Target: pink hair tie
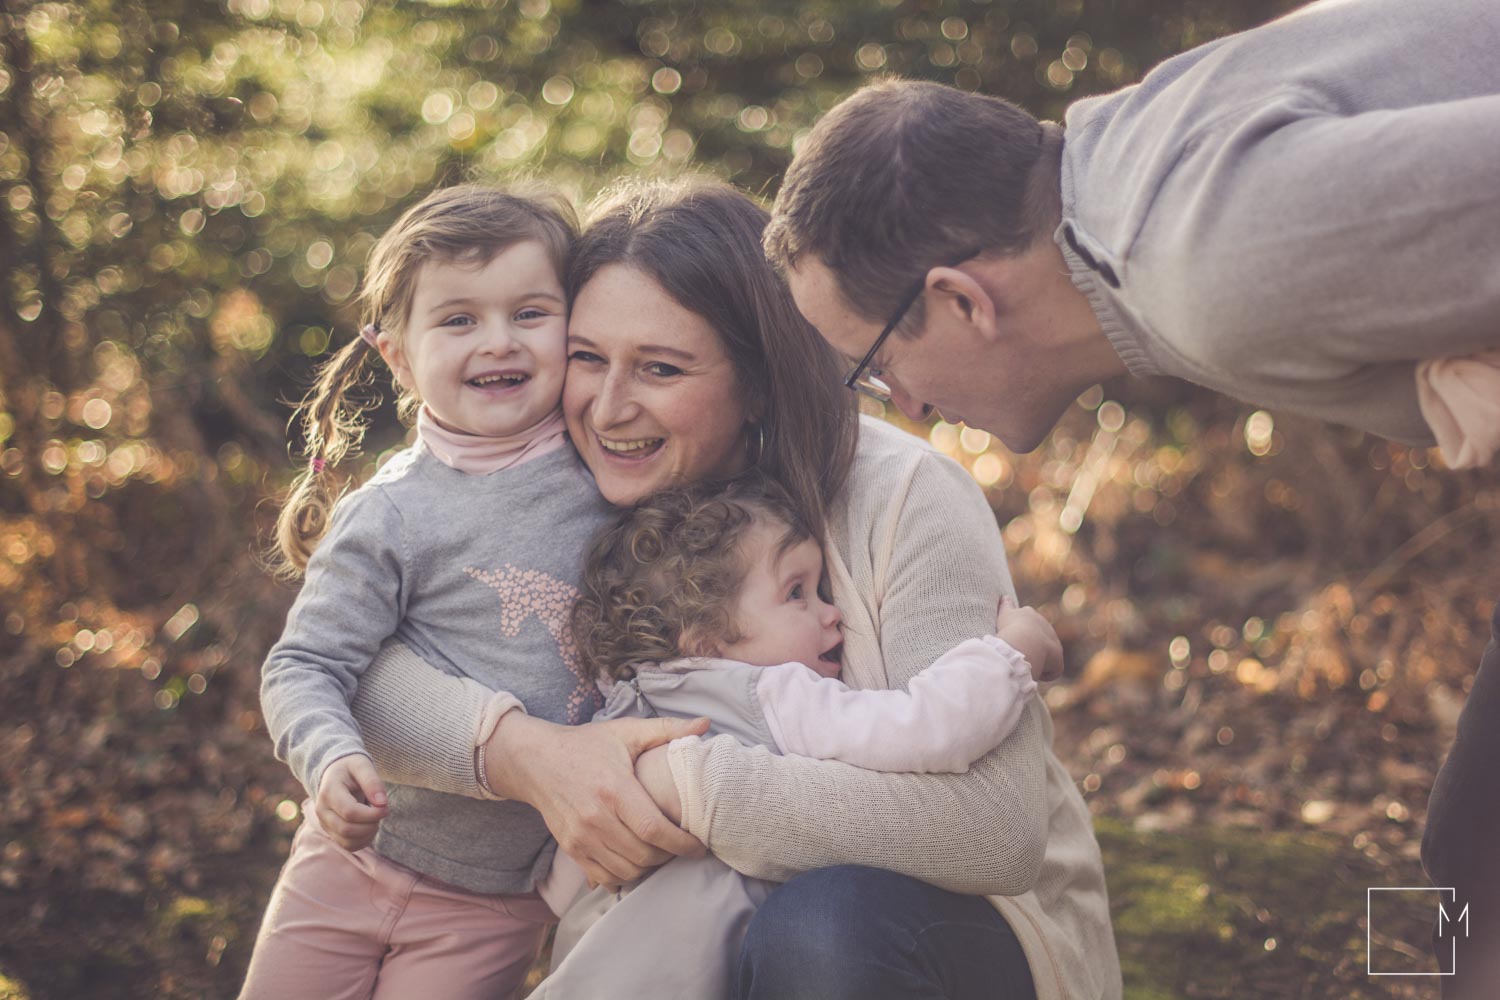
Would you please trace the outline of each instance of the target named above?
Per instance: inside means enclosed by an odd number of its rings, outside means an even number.
[[[319,474],[325,469],[325,460],[320,457],[312,457],[309,462],[309,469],[315,474]]]
[[[377,339],[379,332],[378,324],[373,323],[365,325],[360,331],[360,337],[371,346],[378,349]]]

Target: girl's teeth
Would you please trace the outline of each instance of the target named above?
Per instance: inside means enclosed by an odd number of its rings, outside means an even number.
[[[518,384],[525,380],[526,376],[522,375],[496,375],[475,378],[470,380],[470,384],[477,386],[485,386],[501,382],[508,384]]]

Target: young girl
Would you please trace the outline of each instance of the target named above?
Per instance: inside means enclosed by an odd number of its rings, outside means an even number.
[[[262,707],[277,750],[318,803],[306,813],[267,910],[242,994],[246,997],[508,997],[518,988],[553,915],[533,891],[554,850],[539,813],[520,802],[471,800],[412,787],[381,785],[348,708],[361,675],[386,639],[403,641],[430,663],[513,694],[510,704],[557,723],[585,722],[601,704],[597,685],[581,670],[567,627],[583,552],[607,509],[565,438],[559,404],[565,369],[566,305],[561,277],[576,229],[571,210],[559,200],[462,186],[437,191],[403,215],[372,252],[363,292],[364,332],[327,364],[302,415],[310,460],[277,524],[286,566],[307,580],[263,669]],[[405,411],[416,408],[417,442],[333,507],[330,470],[361,438],[357,410],[345,396],[364,379],[366,363],[377,350],[402,388]],[[372,850],[345,852],[329,839],[319,819],[343,833],[379,825]]]
[[[728,733],[748,744],[885,771],[962,771],[1010,735],[1036,687],[1032,674],[1047,675],[1062,657],[1055,631],[1034,611],[1007,603],[998,616],[996,634],[963,642],[913,679],[906,690],[852,690],[838,680],[842,642],[840,613],[819,595],[824,572],[822,551],[782,490],[753,473],[727,485],[706,484],[664,491],[621,515],[591,549],[581,597],[574,611],[574,630],[587,668],[616,682],[598,719],[638,715],[708,716],[712,734]],[[552,974],[534,997],[658,996],[729,997],[729,974],[747,921],[771,887],[739,875],[711,856],[675,859],[622,895],[598,888],[567,909],[554,944]]]

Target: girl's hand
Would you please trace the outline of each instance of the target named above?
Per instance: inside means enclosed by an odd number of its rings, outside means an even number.
[[[526,802],[538,809],[561,849],[577,860],[592,884],[617,885],[636,880],[674,856],[700,856],[706,851],[701,843],[665,816],[635,776],[635,761],[642,753],[678,737],[703,734],[708,720],[655,719],[621,719],[578,726],[557,725],[515,711],[505,716],[486,747],[485,769],[493,792],[501,796]]]
[[[388,814],[386,790],[370,758],[360,753],[340,758],[328,766],[321,777],[314,805],[316,819],[328,836],[344,849],[353,852],[368,846],[374,840],[381,820]]]
[[[656,805],[671,822],[680,826],[682,821],[681,800],[671,773],[665,746],[658,746],[644,752],[635,761],[635,775]]]
[[[1007,596],[1002,599],[997,619],[996,635],[1025,656],[1031,667],[1033,679],[1039,682],[1050,681],[1060,677],[1063,671],[1063,659],[1060,641],[1051,624],[1032,607],[1018,607],[1013,599]]]

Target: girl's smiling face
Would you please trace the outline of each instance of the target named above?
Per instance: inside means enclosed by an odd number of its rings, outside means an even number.
[[[382,331],[379,337],[380,352],[404,387],[413,388],[437,422],[453,431],[488,437],[507,437],[524,431],[543,421],[559,404],[566,367],[567,312],[562,284],[542,243],[530,239],[506,248],[482,265],[430,260],[418,272],[409,315],[399,340]]]
[[[592,472],[603,497],[617,505],[629,505],[667,485],[737,474],[747,466],[746,437],[751,416],[735,371],[718,335],[706,319],[684,308],[645,272],[622,263],[602,267],[578,292],[568,327],[568,366],[562,404],[573,443]]]

